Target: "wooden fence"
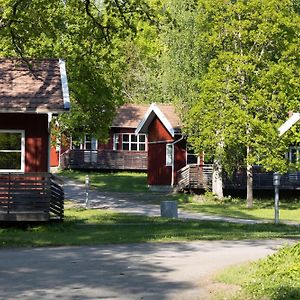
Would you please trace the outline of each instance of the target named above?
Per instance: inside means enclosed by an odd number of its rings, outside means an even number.
[[[61,155],[61,164],[62,168],[81,169],[92,169],[115,170],[136,170],[147,171],[147,152],[131,151],[124,151],[102,150],[70,150]]]
[[[21,174],[9,173],[9,174],[0,174],[0,221],[47,221],[51,219],[63,219],[64,211],[64,195],[61,181],[50,173],[31,173]]]

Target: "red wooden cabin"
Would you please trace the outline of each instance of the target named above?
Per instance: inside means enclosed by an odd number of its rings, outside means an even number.
[[[178,183],[176,177],[177,171],[187,165],[187,158],[186,141],[181,131],[181,123],[173,105],[154,104],[151,105],[136,129],[136,134],[148,134],[148,181],[149,187],[153,190],[169,189]]]
[[[37,200],[43,202],[50,187],[50,182],[55,180],[49,175],[50,165],[50,123],[52,116],[69,110],[70,106],[65,66],[64,61],[55,59],[22,61],[16,59],[0,58],[0,175],[1,179],[0,192],[0,212],[3,220],[12,220],[21,214],[15,213],[22,206],[22,213],[32,209],[36,204],[33,200],[33,192]],[[37,192],[36,185],[41,185],[45,182],[49,182],[49,186],[43,186],[44,192]],[[10,192],[15,188],[14,194],[9,194],[5,189],[7,183],[10,188]],[[31,188],[25,189],[26,183],[30,181]],[[43,215],[49,215],[49,211]],[[28,202],[26,206],[24,201]]]
[[[71,148],[61,155],[62,168],[104,170],[132,170],[147,171],[147,138],[146,134],[135,135],[135,130],[149,107],[149,105],[137,105],[129,104],[120,107],[110,129],[109,138],[108,142],[105,144],[101,143],[94,137],[86,135],[83,141],[78,144],[72,143],[68,146]]]

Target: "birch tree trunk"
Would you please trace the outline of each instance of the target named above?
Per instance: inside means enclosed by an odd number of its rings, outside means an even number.
[[[224,197],[223,192],[223,188],[222,171],[222,167],[221,160],[219,159],[214,159],[213,167],[212,180],[212,191],[217,197],[221,199]]]
[[[252,208],[253,206],[253,167],[248,162],[247,164],[247,197],[246,202],[247,200],[247,206],[248,208]],[[250,151],[251,151],[249,145],[247,148],[247,157],[249,157]]]

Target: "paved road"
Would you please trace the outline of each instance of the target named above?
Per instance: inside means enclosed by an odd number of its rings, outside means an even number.
[[[0,299],[8,300],[13,299],[37,300],[44,299],[88,299],[120,299],[129,300],[141,299],[182,300],[209,299],[209,293],[206,286],[207,278],[214,272],[229,265],[260,258],[274,252],[276,248],[285,241],[279,240],[261,241],[215,241],[180,243],[153,243],[122,245],[103,245],[95,247],[70,247],[23,249],[0,249]]]

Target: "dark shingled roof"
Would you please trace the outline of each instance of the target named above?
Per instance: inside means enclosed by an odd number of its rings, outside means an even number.
[[[142,120],[146,112],[150,106],[151,105],[144,104],[146,105],[140,104],[142,105],[136,104],[128,104],[120,107],[117,112],[116,116],[113,122],[112,127],[113,127],[136,128],[141,120]]]
[[[113,122],[112,127],[137,128],[140,122],[144,117],[150,106],[151,105],[145,104],[128,104],[124,105],[118,109],[116,116]],[[180,120],[174,106],[170,104],[156,104],[168,120],[172,126],[176,130],[180,130],[181,124]]]
[[[58,59],[36,60],[30,60],[30,67],[24,62],[18,59],[0,58],[0,112],[58,112],[65,111],[62,88],[59,61]]]

